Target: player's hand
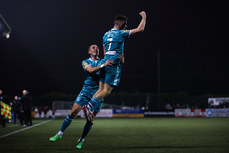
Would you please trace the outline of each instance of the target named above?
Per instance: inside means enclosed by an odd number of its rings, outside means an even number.
[[[146,12],[145,11],[141,11],[139,14],[143,17],[141,18],[146,18]]]
[[[89,69],[87,68],[91,69],[93,67],[91,65],[87,65],[88,66],[85,68]]]
[[[107,60],[104,65],[105,66],[111,65],[115,62],[112,60]]]

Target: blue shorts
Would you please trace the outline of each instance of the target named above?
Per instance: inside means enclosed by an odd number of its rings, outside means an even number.
[[[118,86],[118,85],[120,81],[122,68],[121,64],[115,64],[111,66],[106,66],[101,72],[101,77],[100,82],[103,82],[110,85],[117,86]]]
[[[74,103],[79,104],[81,107],[87,104],[88,104],[88,103],[92,98],[94,93],[91,94],[84,91],[81,91],[77,97]],[[95,105],[92,109],[92,111],[99,112],[100,112],[101,108],[103,104],[104,100],[101,100],[100,102]]]

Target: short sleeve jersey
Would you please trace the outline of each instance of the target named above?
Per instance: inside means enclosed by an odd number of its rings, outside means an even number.
[[[124,51],[124,42],[126,38],[130,35],[130,30],[124,30],[112,29],[110,30],[104,34],[103,39],[103,45],[105,48],[105,57],[106,59],[110,59],[114,60],[120,57],[117,55],[122,55]],[[107,52],[111,52],[109,51],[114,51],[117,53],[114,55],[106,54]]]
[[[99,59],[95,61],[94,61],[90,58],[87,59],[82,62],[82,66],[84,70],[85,78],[86,76],[84,83],[83,89],[81,89],[87,92],[91,92],[91,90],[98,90],[99,86],[100,72],[101,71],[99,71],[92,73],[88,73],[90,72],[86,71],[86,67],[90,65],[93,67],[97,67],[103,64],[104,60],[103,59]]]

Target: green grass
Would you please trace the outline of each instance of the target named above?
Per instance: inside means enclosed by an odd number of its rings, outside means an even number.
[[[74,119],[71,125],[65,132],[62,139],[60,141],[53,143],[49,142],[49,138],[55,134],[59,129],[62,123],[63,119],[56,120],[52,120],[49,122],[1,139],[0,140],[0,149],[2,153],[74,153],[78,152],[83,153],[229,153],[229,118],[135,118],[125,118],[123,119],[95,119],[93,127],[80,151],[76,150],[75,147],[77,141],[81,134],[85,121],[84,119]],[[20,129],[21,126],[9,127],[14,124],[8,124],[5,129],[0,128],[0,136],[7,133]],[[43,120],[34,120],[34,124],[45,121]]]

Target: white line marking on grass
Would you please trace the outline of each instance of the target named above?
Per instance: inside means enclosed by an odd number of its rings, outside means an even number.
[[[36,124],[32,126],[21,129],[7,134],[0,136],[0,139],[14,134],[18,133],[22,131],[24,131],[31,128],[44,124],[52,120],[47,120],[49,121],[46,121]]]

